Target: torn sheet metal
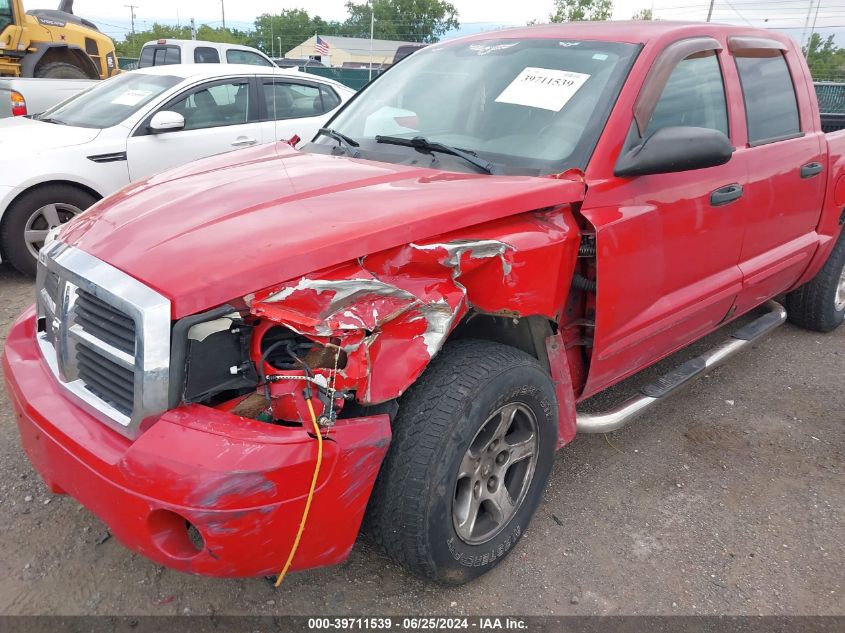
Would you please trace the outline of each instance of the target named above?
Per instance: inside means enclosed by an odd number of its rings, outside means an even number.
[[[575,265],[578,229],[566,207],[504,219],[477,229],[455,232],[428,242],[415,242],[367,256],[356,261],[314,273],[245,297],[253,315],[286,327],[323,345],[335,339],[347,355],[346,365],[337,375],[338,388],[354,390],[360,403],[374,404],[398,397],[416,380],[469,309],[515,317],[542,314],[553,320],[565,300],[566,288],[556,283],[562,270]]]

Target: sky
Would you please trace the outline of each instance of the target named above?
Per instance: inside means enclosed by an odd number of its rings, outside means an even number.
[[[841,0],[714,0],[713,20],[780,29],[799,39],[802,33],[806,35],[815,20],[816,30],[823,34],[836,33],[839,44],[845,46],[845,2]],[[75,0],[74,12],[99,24],[104,32],[119,40],[128,31],[130,10],[123,5],[136,4],[136,26],[139,30],[155,22],[187,24],[192,16],[200,24],[220,25],[222,21],[221,1],[215,0]],[[504,26],[523,25],[532,20],[545,20],[553,7],[553,0],[451,0],[458,10],[464,33]],[[346,17],[345,0],[224,0],[227,25],[243,29],[251,27],[254,18],[263,13],[278,13],[281,9],[302,8],[327,20],[342,20]],[[629,19],[639,9],[652,8],[656,18],[671,20],[705,20],[711,0],[614,0],[614,19]],[[24,0],[28,8],[53,8],[51,0]],[[804,29],[811,3],[809,26]]]

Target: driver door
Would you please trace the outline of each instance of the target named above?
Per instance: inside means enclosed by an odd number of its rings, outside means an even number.
[[[214,81],[196,86],[159,108],[140,124],[127,144],[127,155],[130,177],[132,181],[206,157],[256,145],[262,142],[262,132],[259,117],[254,83],[249,77]],[[182,129],[156,133],[149,129],[149,124],[155,113],[161,111],[173,111],[183,116],[186,125]]]
[[[744,190],[746,186],[746,159],[743,151],[736,151],[728,163],[714,167],[670,173],[617,178],[612,172],[619,151],[604,160],[593,161],[611,173],[587,175],[590,185],[582,213],[595,228],[598,253],[595,325],[590,372],[583,396],[589,396],[703,336],[729,317],[742,287],[742,273],[738,265],[746,227]],[[722,45],[713,38],[693,38],[673,43],[654,62],[634,105],[629,138],[622,152],[639,142],[636,130],[641,125],[643,139],[662,127],[691,126],[720,130],[731,138],[735,129],[742,129],[741,113],[727,107],[725,84],[736,79],[725,71],[727,65]]]

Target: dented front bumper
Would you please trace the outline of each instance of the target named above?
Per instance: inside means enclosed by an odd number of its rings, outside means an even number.
[[[314,467],[317,444],[304,428],[269,425],[198,405],[181,407],[163,414],[134,442],[112,431],[71,401],[44,363],[35,340],[33,309],[20,316],[8,335],[4,359],[5,380],[16,412],[24,450],[53,493],[71,495],[101,519],[125,546],[161,564],[184,572],[223,577],[259,576],[278,572],[289,554],[300,521]],[[306,528],[292,568],[303,569],[336,564],[346,559],[354,543],[370,493],[391,437],[388,415],[339,420],[324,443],[323,465]]]

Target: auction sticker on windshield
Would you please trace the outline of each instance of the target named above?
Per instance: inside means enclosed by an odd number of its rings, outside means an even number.
[[[524,69],[502,93],[496,98],[496,102],[533,107],[559,112],[577,92],[590,77],[590,75],[581,73],[551,69],[529,67]]]
[[[113,100],[111,103],[117,105],[133,106],[137,105],[151,94],[151,91],[137,90],[128,90],[123,93]]]

